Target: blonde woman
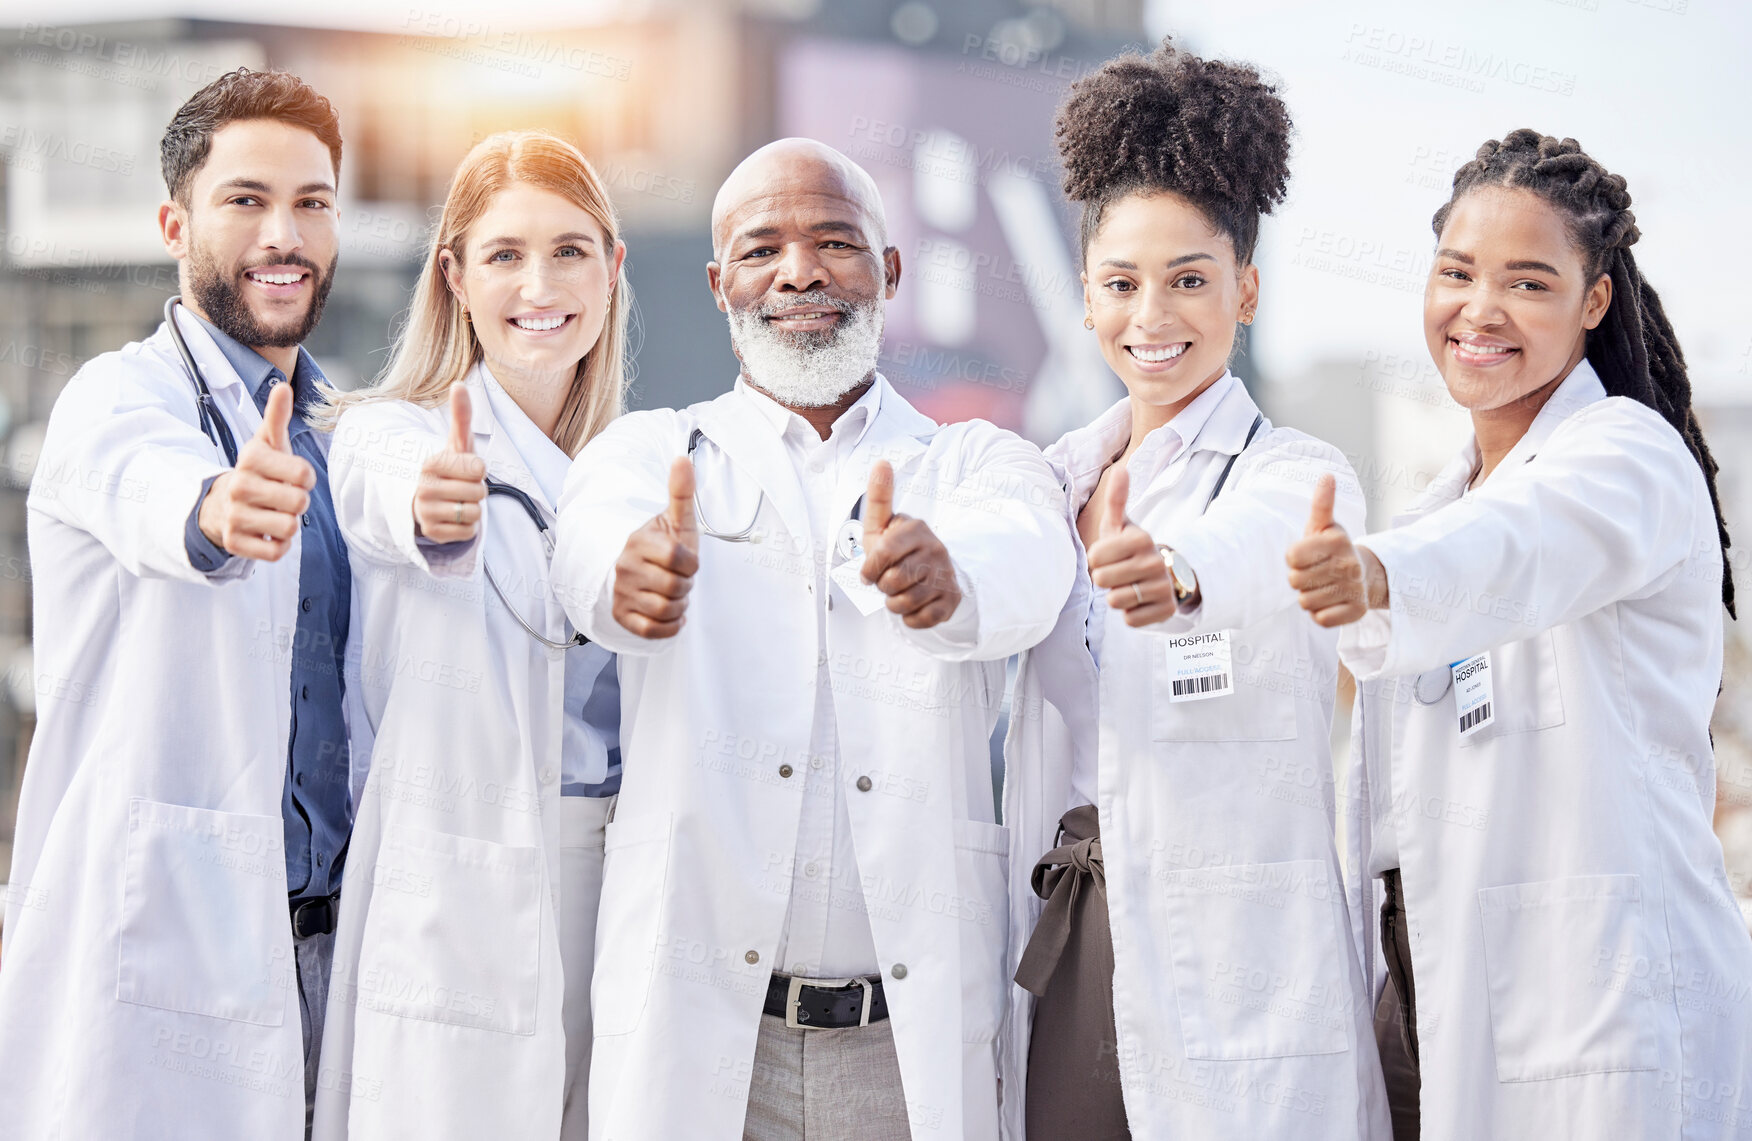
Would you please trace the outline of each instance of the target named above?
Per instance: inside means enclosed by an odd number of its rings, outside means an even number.
[[[315,1137],[470,1139],[493,1136],[582,1137],[590,1033],[588,995],[607,797],[617,787],[619,699],[612,656],[575,635],[548,583],[555,509],[571,456],[621,411],[628,293],[616,218],[601,181],[579,150],[545,133],[517,132],[488,137],[467,155],[456,172],[406,322],[381,381],[360,393],[330,393],[331,473],[338,518],[353,560],[355,610],[348,676],[357,817],[347,869],[315,1122]]]

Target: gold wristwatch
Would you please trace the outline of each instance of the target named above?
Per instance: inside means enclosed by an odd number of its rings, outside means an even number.
[[[1159,544],[1157,548],[1166,563],[1177,604],[1184,604],[1198,593],[1198,580],[1195,572],[1186,558],[1165,544]]]

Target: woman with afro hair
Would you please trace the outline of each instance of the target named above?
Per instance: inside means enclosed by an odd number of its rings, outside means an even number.
[[[1341,876],[1329,741],[1337,665],[1335,636],[1305,620],[1282,574],[1284,549],[1303,532],[1311,492],[1322,475],[1337,477],[1336,516],[1354,526],[1364,517],[1360,490],[1344,457],[1330,445],[1269,421],[1228,365],[1260,302],[1259,270],[1251,263],[1261,218],[1285,196],[1291,123],[1283,101],[1252,66],[1201,59],[1166,41],[1150,55],[1124,54],[1073,86],[1056,122],[1067,196],[1082,204],[1081,252],[1087,327],[1128,396],[1050,448],[1087,564],[1056,629],[1021,662],[1011,720],[1005,812],[1018,851],[1043,855],[1034,869],[1014,868],[1011,945],[1021,949],[1004,1053],[1006,1126],[1031,1141],[1227,1138],[1353,1141],[1387,1136],[1386,1104],[1371,1026],[1372,1003]]]
[[[1475,435],[1393,528],[1351,541],[1348,529],[1318,517],[1288,550],[1289,580],[1319,625],[1342,628],[1340,654],[1359,680],[1351,788],[1372,818],[1356,835],[1364,914],[1380,903],[1381,956],[1388,980],[1378,1024],[1397,1139],[1426,1139],[1752,1138],[1752,948],[1712,826],[1716,777],[1709,725],[1722,680],[1723,614],[1735,605],[1711,457],[1693,414],[1685,362],[1661,303],[1630,252],[1640,235],[1626,184],[1570,140],[1522,129],[1483,144],[1434,218],[1437,245],[1424,298],[1425,340],[1452,397],[1470,413]]]

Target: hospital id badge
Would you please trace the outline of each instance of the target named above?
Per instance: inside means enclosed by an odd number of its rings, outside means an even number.
[[[1460,739],[1464,740],[1494,722],[1494,712],[1490,657],[1488,651],[1451,664]]]
[[[1232,660],[1231,630],[1223,630],[1212,633],[1184,635],[1167,639],[1167,662],[1171,688],[1169,699],[1171,703],[1200,700],[1231,695],[1234,691]]]

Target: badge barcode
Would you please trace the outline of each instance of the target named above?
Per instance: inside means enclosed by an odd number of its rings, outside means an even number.
[[[1460,732],[1464,733],[1490,717],[1491,713],[1491,703],[1487,701],[1482,705],[1462,716],[1460,722]]]
[[[1172,680],[1172,695],[1177,697],[1189,694],[1198,694],[1207,693],[1226,688],[1229,684],[1229,674],[1223,674]]]

